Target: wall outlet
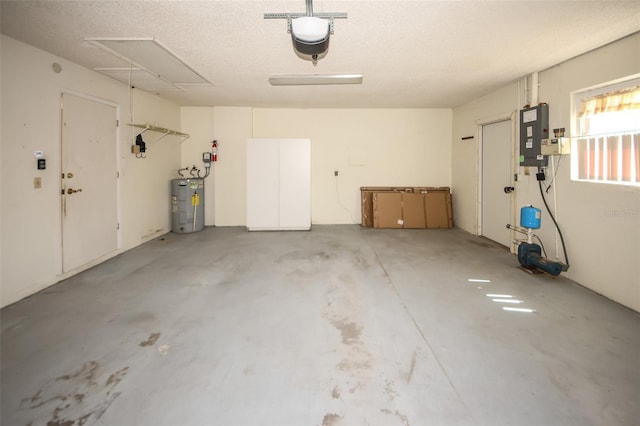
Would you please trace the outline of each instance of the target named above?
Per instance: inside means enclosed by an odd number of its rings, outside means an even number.
[[[33,183],[34,189],[39,189],[43,186],[42,185],[41,177],[34,177],[34,179]]]

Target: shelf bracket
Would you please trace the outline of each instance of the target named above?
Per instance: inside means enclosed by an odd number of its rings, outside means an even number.
[[[181,140],[180,143],[181,143],[188,139],[191,136],[189,134],[180,132],[166,128],[161,127],[147,124],[143,124],[129,123],[128,125],[133,127],[143,129],[137,134],[142,134],[147,131],[152,131],[164,134],[153,142],[154,144],[167,136],[172,135],[178,136]]]

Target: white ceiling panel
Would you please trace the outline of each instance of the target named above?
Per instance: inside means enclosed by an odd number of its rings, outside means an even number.
[[[175,84],[210,84],[210,82],[189,67],[186,63],[171,52],[159,42],[153,39],[132,39],[122,38],[100,39],[93,38],[86,40],[91,43],[140,68],[145,69],[154,74],[162,78]]]
[[[94,70],[111,77],[126,84],[146,91],[155,92],[180,92],[182,89],[170,83],[145,70],[128,68],[95,68]]]

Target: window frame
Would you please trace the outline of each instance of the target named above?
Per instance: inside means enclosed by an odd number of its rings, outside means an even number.
[[[582,152],[578,145],[579,140],[587,138],[592,139],[589,145],[601,143],[606,147],[609,138],[630,134],[636,145],[640,143],[640,136],[632,136],[635,135],[640,135],[640,128],[637,133],[621,132],[614,132],[606,134],[592,135],[586,135],[578,134],[579,124],[579,115],[580,108],[584,99],[616,91],[635,86],[640,86],[640,73],[570,92],[570,113],[571,119],[570,123],[571,139],[571,164],[570,177],[571,181],[588,183],[616,185],[640,189],[640,170],[637,165],[639,159],[635,157],[636,167],[636,181],[612,180],[607,180],[588,177],[579,177],[581,169],[584,165],[581,161],[581,156],[577,153]],[[602,148],[595,153],[597,157]],[[618,171],[618,175],[622,172]],[[597,161],[600,161],[599,156]]]

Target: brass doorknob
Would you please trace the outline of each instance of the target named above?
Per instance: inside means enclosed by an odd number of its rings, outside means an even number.
[[[77,189],[75,190],[71,188],[67,189],[67,194],[74,194],[72,193],[82,192],[82,189]]]

